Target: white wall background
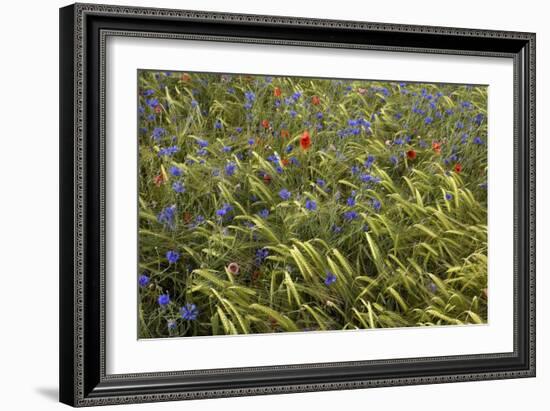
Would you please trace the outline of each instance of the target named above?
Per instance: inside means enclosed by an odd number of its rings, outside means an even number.
[[[58,8],[66,2],[27,0],[2,4],[0,84],[0,182],[0,363],[0,407],[6,410],[40,410],[61,409],[66,407],[57,403],[58,354]],[[333,2],[282,0],[267,2],[240,0],[203,0],[119,1],[111,0],[113,4],[135,5],[204,10],[402,23],[528,31],[537,32],[538,160],[538,302],[538,378],[532,379],[497,381],[269,396],[125,406],[117,409],[136,409],[167,410],[176,408],[194,410],[273,410],[306,408],[318,411],[352,407],[374,409],[440,410],[519,409],[524,407],[535,410],[545,409],[550,385],[550,355],[548,315],[550,311],[550,299],[545,297],[550,289],[548,276],[550,261],[548,257],[550,220],[547,211],[550,191],[546,184],[550,175],[544,156],[550,151],[550,127],[543,114],[550,111],[549,82],[550,34],[544,2],[535,0],[511,1],[491,1],[465,0],[450,2],[435,0],[362,2],[351,0]]]

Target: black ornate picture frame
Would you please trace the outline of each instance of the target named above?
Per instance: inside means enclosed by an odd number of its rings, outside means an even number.
[[[527,377],[535,377],[535,34],[530,33],[297,18],[83,4],[76,4],[60,9],[60,236],[60,401],[69,405],[84,406],[315,391]],[[168,372],[108,375],[105,370],[106,307],[105,302],[105,232],[108,228],[105,212],[105,47],[108,36],[161,38],[316,47],[510,58],[514,62],[514,222],[514,265],[514,352],[454,356],[307,364],[204,370],[175,370]]]

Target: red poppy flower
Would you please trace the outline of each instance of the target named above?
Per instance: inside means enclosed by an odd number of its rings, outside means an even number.
[[[189,212],[185,212],[183,216],[184,223],[189,224],[191,222],[192,218],[192,214]]]
[[[274,96],[276,97],[280,97],[282,93],[281,89],[279,87],[275,87],[274,92]]]
[[[262,125],[265,129],[269,128],[270,125],[268,120],[264,119],[261,123]]]
[[[454,169],[455,172],[459,173],[461,172],[463,168],[461,164],[460,163],[456,163],[458,164],[455,164]]]
[[[288,166],[289,162],[290,161],[286,158],[283,158],[281,161],[282,165],[284,166]]]
[[[154,184],[158,187],[165,182],[165,181],[164,177],[162,173],[161,173],[154,177]]]
[[[162,107],[159,105],[157,105],[154,110],[156,114],[160,114],[162,110]]]
[[[441,152],[441,143],[439,142],[433,142],[432,145],[432,149],[438,154],[442,153]]]
[[[408,159],[412,160],[416,159],[417,155],[416,151],[414,150],[408,150],[406,154]]]
[[[266,174],[263,177],[264,183],[266,184],[270,184],[270,183],[272,179],[272,177],[270,175]]]
[[[288,130],[284,129],[282,130],[281,131],[281,138],[288,138],[289,136],[290,135]]]
[[[311,101],[313,105],[319,105],[320,103],[320,98],[318,96],[314,95],[313,97],[312,95]]]
[[[300,145],[303,150],[308,150],[311,144],[311,140],[309,132],[306,129],[302,135],[300,139]]]

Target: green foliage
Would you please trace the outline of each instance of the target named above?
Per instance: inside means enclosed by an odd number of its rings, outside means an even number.
[[[269,79],[260,76],[143,72],[139,74],[139,273],[150,280],[139,287],[140,338],[178,336],[260,333],[486,323],[487,319],[487,213],[486,178],[487,159],[486,88],[475,86],[311,79],[284,77]],[[183,319],[179,310],[186,304],[196,304],[197,319]],[[180,259],[170,264],[166,252],[177,251]],[[171,302],[161,306],[157,298],[168,293]],[[173,217],[162,220],[162,212],[172,206]],[[279,194],[284,188],[292,194],[286,201]],[[304,147],[305,131],[310,135],[311,146]],[[172,174],[174,166],[181,171],[181,176]],[[346,201],[353,196],[355,205]]]

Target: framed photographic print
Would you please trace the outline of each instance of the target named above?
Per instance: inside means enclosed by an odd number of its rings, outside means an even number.
[[[535,376],[535,34],[527,33],[80,4],[60,9],[61,159],[60,398],[63,403],[79,406],[528,377]]]

